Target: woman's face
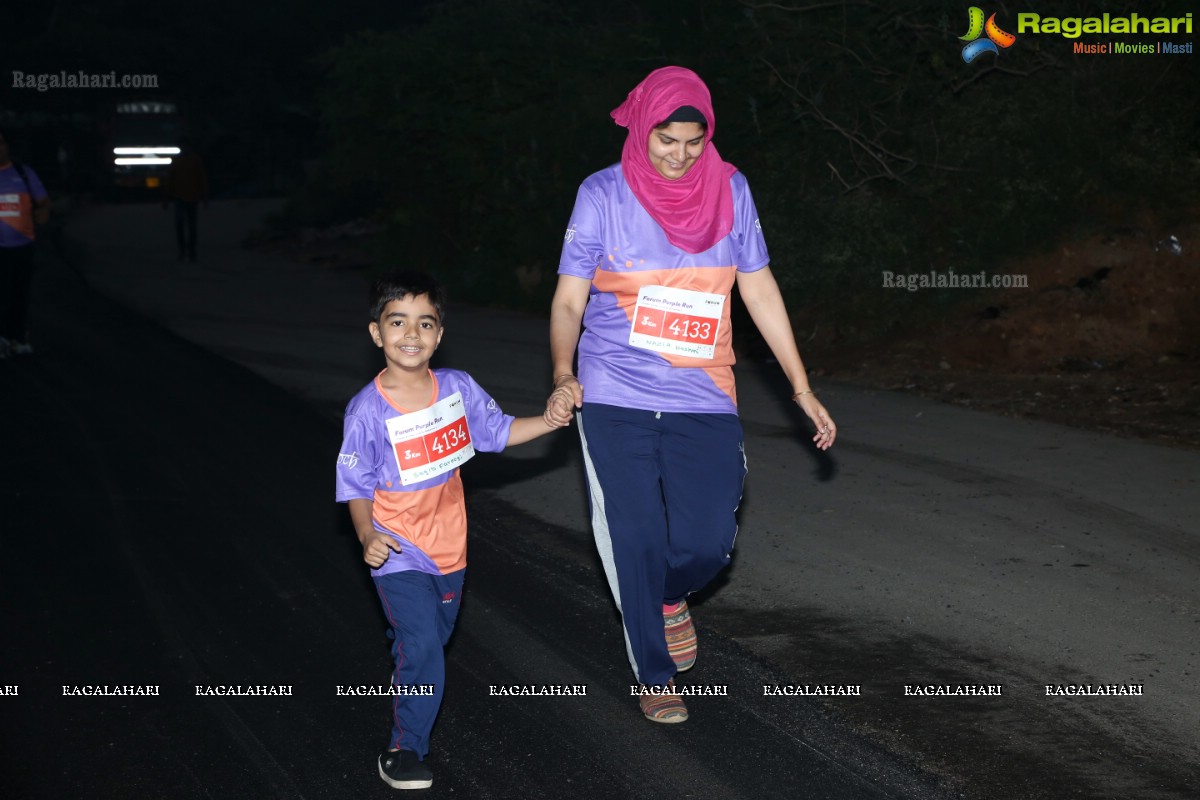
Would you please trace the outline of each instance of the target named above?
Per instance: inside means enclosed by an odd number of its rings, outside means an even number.
[[[689,171],[701,154],[705,146],[705,129],[697,122],[673,122],[664,127],[652,129],[648,141],[648,154],[650,161],[660,175],[669,180],[676,180],[682,177]]]

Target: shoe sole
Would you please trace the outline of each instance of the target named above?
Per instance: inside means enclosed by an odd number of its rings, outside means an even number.
[[[433,783],[432,778],[419,780],[397,780],[390,777],[386,774],[381,766],[379,766],[379,775],[383,781],[393,788],[408,790],[430,788]]]
[[[649,721],[661,724],[677,724],[682,723],[688,720],[688,716],[686,713],[681,715],[676,714],[668,717],[655,717],[644,714],[642,715]]]

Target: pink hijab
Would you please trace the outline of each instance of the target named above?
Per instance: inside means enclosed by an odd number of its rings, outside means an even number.
[[[630,92],[626,100],[610,113],[616,123],[628,129],[621,160],[624,177],[642,206],[663,229],[672,244],[690,253],[698,253],[709,249],[730,232],[733,222],[733,205],[730,178],[737,168],[722,160],[711,141],[716,128],[709,89],[695,73],[685,68],[672,66],[654,70]],[[646,150],[651,130],[685,104],[700,111],[707,121],[704,150],[688,172],[677,180],[665,179],[651,163]]]

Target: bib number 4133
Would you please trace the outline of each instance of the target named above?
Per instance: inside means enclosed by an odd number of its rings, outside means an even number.
[[[712,360],[726,297],[722,295],[660,286],[645,286],[640,289],[629,340],[630,345],[666,354]]]

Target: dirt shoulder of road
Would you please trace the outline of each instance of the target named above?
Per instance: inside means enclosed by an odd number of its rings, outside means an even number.
[[[1089,369],[1081,366],[1014,371],[956,368],[940,353],[945,349],[928,340],[913,340],[900,347],[875,351],[841,367],[817,371],[841,381],[874,388],[914,393],[926,398],[986,412],[1034,419],[1166,445],[1200,449],[1200,362],[1168,355],[1161,360],[1130,359]]]
[[[1029,286],[971,295],[936,325],[888,341],[851,345],[809,345],[805,359],[822,375],[865,386],[905,392],[977,410],[1036,419],[1173,446],[1200,448],[1200,222],[1172,232],[1148,223],[1143,226],[1061,243],[1047,252],[1014,260],[996,272],[1027,276]]]

